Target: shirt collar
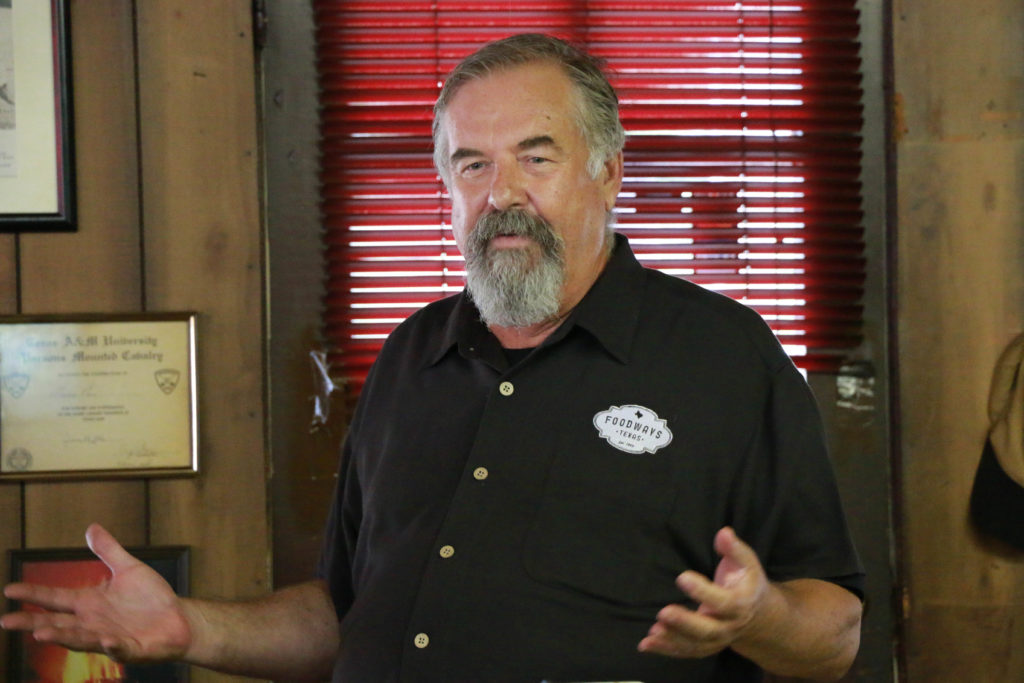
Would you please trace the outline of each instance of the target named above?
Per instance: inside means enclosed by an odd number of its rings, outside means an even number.
[[[545,344],[557,343],[575,327],[585,329],[612,355],[622,363],[627,363],[639,316],[640,302],[645,281],[644,270],[635,257],[625,236],[616,233],[612,254],[602,273],[562,326],[546,340]],[[468,357],[488,357],[495,354],[501,355],[500,345],[480,319],[479,313],[467,292],[459,294],[446,322],[436,348],[426,356],[429,365],[437,364],[453,347],[458,346],[461,355]]]
[[[646,279],[644,269],[633,254],[627,238],[620,234],[616,234],[613,252],[603,272],[575,309],[563,328],[574,325],[586,330],[612,355],[622,363],[627,362],[638,322],[640,310],[640,304]]]
[[[436,347],[425,355],[427,366],[436,364],[454,347],[458,347],[460,354],[466,358],[475,357],[488,356],[501,355],[500,345],[481,320],[480,315],[467,291],[463,290],[460,294],[456,295],[454,305],[449,313]]]

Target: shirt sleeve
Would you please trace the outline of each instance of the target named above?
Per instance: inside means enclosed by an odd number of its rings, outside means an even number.
[[[356,471],[351,454],[351,431],[343,445],[337,481],[324,532],[316,576],[326,582],[339,620],[346,614],[354,599],[352,558],[354,557],[357,534],[361,517],[361,496]]]
[[[847,525],[818,409],[806,381],[789,362],[773,374],[760,429],[753,440],[736,506],[737,531],[757,552],[770,579],[776,582],[808,577],[826,580],[847,588],[862,598],[864,573]]]

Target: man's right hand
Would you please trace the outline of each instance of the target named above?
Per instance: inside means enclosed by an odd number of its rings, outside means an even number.
[[[191,641],[191,632],[183,603],[158,573],[131,555],[101,526],[94,524],[87,529],[86,538],[90,549],[112,571],[112,576],[100,585],[79,589],[56,588],[24,583],[9,584],[3,592],[8,598],[41,607],[43,611],[25,610],[0,616],[0,624],[4,629],[30,631],[37,641],[56,644],[75,650],[102,652],[116,660],[129,663],[161,661],[184,658]]]

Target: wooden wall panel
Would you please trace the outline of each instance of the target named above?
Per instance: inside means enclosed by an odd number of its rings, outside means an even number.
[[[898,160],[899,326],[905,572],[907,581],[906,665],[909,681],[1024,680],[1024,659],[1018,654],[1024,605],[1024,553],[1010,552],[976,536],[967,517],[969,495],[988,425],[986,407],[993,365],[1007,343],[1024,329],[1024,208],[1024,7],[1016,0],[996,0],[978,5],[950,0],[897,0],[894,5],[894,69],[896,90],[902,104]]]
[[[202,3],[148,0],[71,0],[79,222],[77,233],[0,236],[0,313],[117,312],[192,310],[199,312],[200,415],[202,474],[197,478],[0,484],[0,548],[82,545],[85,525],[100,520],[127,545],[187,544],[193,547],[192,592],[207,596],[242,597],[265,592],[270,584],[264,426],[263,286],[256,130],[255,69],[248,0]],[[197,670],[193,682],[238,679]]]
[[[338,392],[326,424],[314,426],[314,400],[318,388],[309,352],[324,347],[320,330],[325,289],[319,179],[319,110],[313,11],[311,3],[268,3],[267,39],[262,51],[264,153],[266,176],[268,250],[268,304],[271,311],[269,337],[274,341],[268,350],[272,471],[273,579],[276,588],[310,579],[319,555],[323,527],[333,491],[340,447],[349,417]]]
[[[9,566],[7,560],[7,551],[22,546],[22,518],[23,486],[19,483],[1,483],[0,488],[0,553],[0,586],[9,582]],[[0,314],[12,314],[17,312],[17,292],[16,237],[3,234],[0,238]],[[7,662],[9,657],[8,653],[9,639],[0,633],[0,662]]]
[[[17,236],[12,234],[0,235],[0,314],[13,314],[17,312],[18,300],[17,294],[18,284],[17,280],[18,276],[17,269]]]
[[[7,555],[8,550],[20,548],[22,543],[22,530],[21,526],[22,514],[22,498],[21,494],[22,486],[17,483],[5,483],[0,486],[0,541],[0,585],[5,585],[9,580],[9,566]],[[0,663],[6,663],[9,659],[8,652],[9,640],[5,632],[0,631]],[[0,598],[0,609],[6,609],[6,599]]]
[[[138,5],[142,183],[145,254],[146,307],[151,310],[194,310],[198,312],[198,360],[200,407],[200,478],[151,483],[152,542],[192,545],[192,578],[197,593],[230,598],[257,595],[269,589],[269,531],[266,506],[267,474],[263,398],[264,390],[262,268],[257,151],[255,70],[249,1],[182,3],[175,0],[148,0]],[[196,670],[193,681],[218,680],[215,674]]]
[[[79,228],[75,233],[0,237],[0,311],[5,314],[137,310],[140,298],[135,124],[134,49],[131,0],[94,0],[72,3],[72,66],[74,77]],[[102,521],[129,544],[145,543],[145,486],[142,482],[99,482],[0,484],[0,551],[22,547],[84,546],[83,532],[89,521]],[[0,661],[6,661],[7,638],[0,645]],[[8,565],[4,557],[0,581],[7,581]]]
[[[6,584],[9,579],[9,569],[6,555],[8,550],[22,547],[22,496],[23,486],[19,483],[1,483],[0,488],[0,585]],[[17,312],[17,238],[12,235],[0,235],[0,314],[13,314]],[[0,633],[0,662],[8,662],[8,638]]]
[[[142,301],[135,97],[134,46],[131,0],[92,0],[72,3],[72,67],[74,74],[74,105],[79,225],[76,233],[31,234],[21,237],[22,309],[23,313],[108,312],[138,311]]]
[[[129,0],[103,0],[99,2],[79,2],[72,5],[72,65],[74,81],[79,224],[76,233],[23,235],[20,239],[21,313],[117,312],[138,310],[141,299],[136,150],[134,131],[136,126],[131,7]],[[31,547],[84,545],[83,530],[92,520],[109,524],[121,534],[125,543],[145,542],[144,484],[136,481],[66,483],[33,483],[25,486],[26,544]]]

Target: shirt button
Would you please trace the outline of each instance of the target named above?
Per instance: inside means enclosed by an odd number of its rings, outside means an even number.
[[[514,385],[510,382],[506,381],[499,384],[499,392],[504,396],[508,396],[512,395],[514,391]]]
[[[480,481],[484,480],[488,477],[489,473],[487,469],[483,467],[479,467],[474,470],[473,475],[475,479]]]
[[[446,545],[441,547],[439,553],[441,557],[446,559],[451,557],[454,555],[455,551],[454,547],[450,545]]]
[[[418,633],[414,638],[414,644],[417,648],[421,649],[426,648],[429,644],[429,638],[427,634],[423,633]]]

